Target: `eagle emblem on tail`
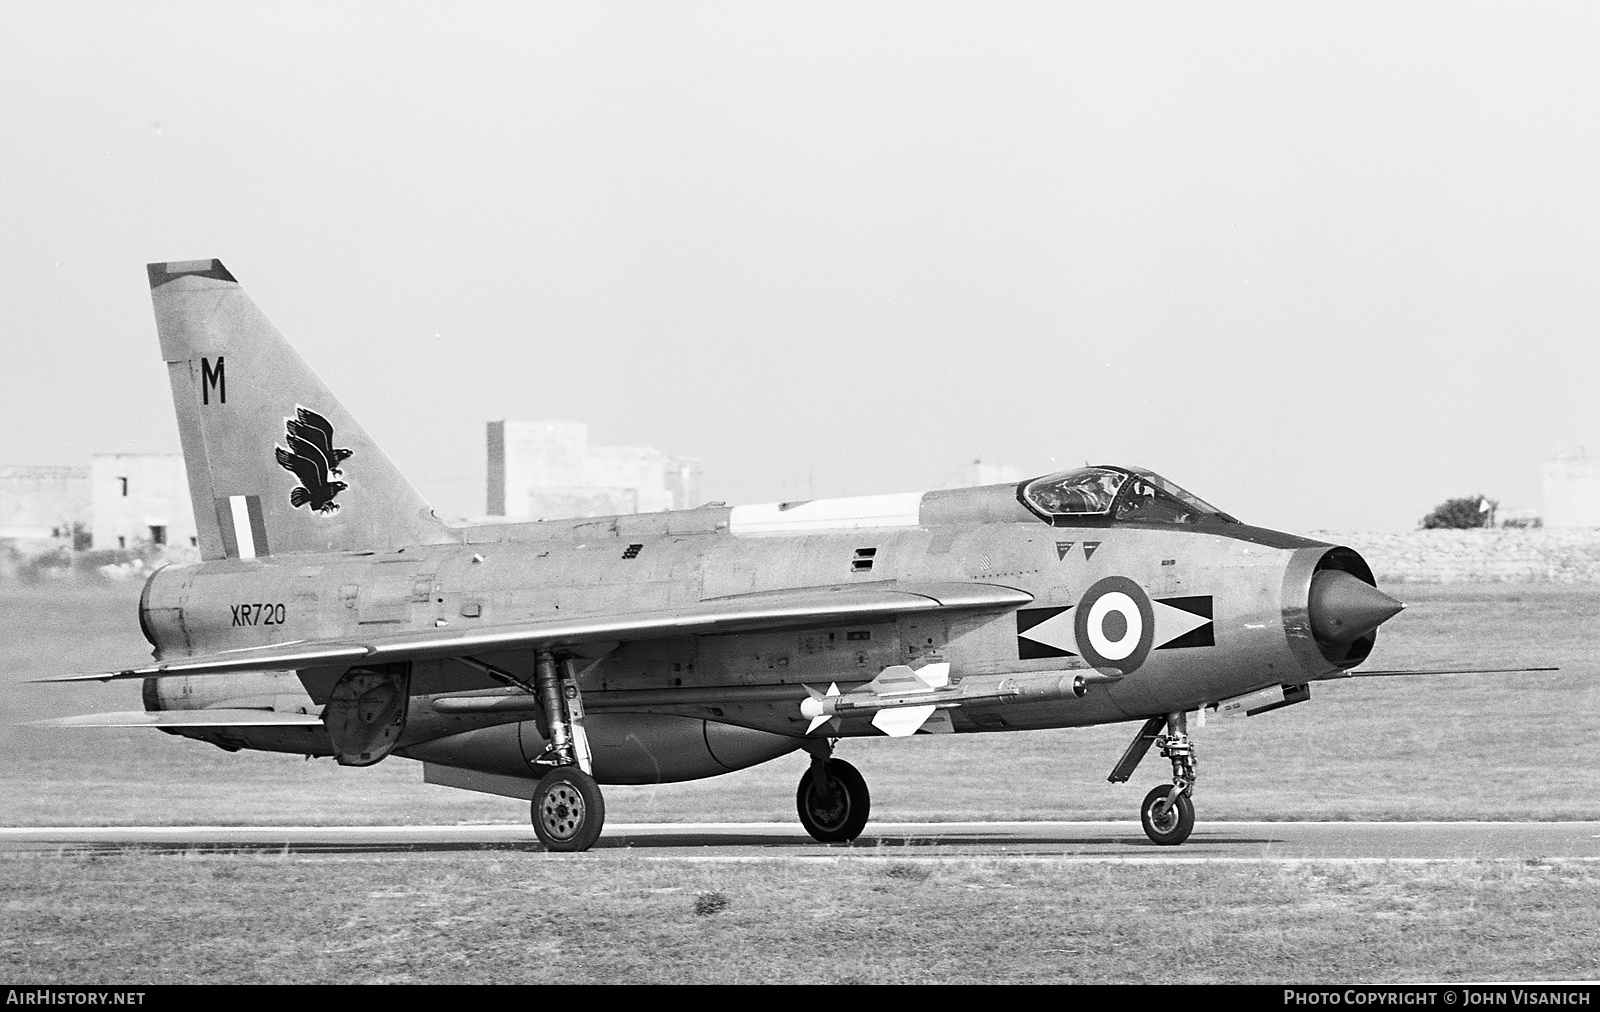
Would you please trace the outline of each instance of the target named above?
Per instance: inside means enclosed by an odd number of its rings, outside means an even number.
[[[346,482],[333,479],[344,474],[338,465],[353,455],[351,449],[333,447],[333,428],[324,416],[302,406],[297,406],[295,417],[284,420],[287,447],[275,446],[275,457],[279,465],[296,476],[301,483],[290,492],[289,501],[293,508],[305,506],[317,513],[326,514],[337,512],[340,507],[333,499],[349,486]]]

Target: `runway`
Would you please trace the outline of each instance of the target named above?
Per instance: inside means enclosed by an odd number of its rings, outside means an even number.
[[[1198,824],[1191,839],[1177,848],[1150,844],[1136,822],[1030,822],[874,823],[851,845],[819,845],[795,823],[608,824],[594,852],[629,852],[656,859],[745,861],[774,859],[831,860],[862,858],[996,858],[1107,862],[1444,861],[1600,861],[1600,822],[1219,822]],[[0,852],[193,852],[367,853],[478,850],[541,851],[530,826],[522,825],[459,825],[455,826],[33,827],[0,828]]]

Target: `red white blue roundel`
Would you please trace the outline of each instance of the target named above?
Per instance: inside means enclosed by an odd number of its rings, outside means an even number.
[[[1127,674],[1140,667],[1151,649],[1155,634],[1155,618],[1150,600],[1137,583],[1124,577],[1107,577],[1091,585],[1074,610],[1074,634],[1081,656],[1096,668]]]

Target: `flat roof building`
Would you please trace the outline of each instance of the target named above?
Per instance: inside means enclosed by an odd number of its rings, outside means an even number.
[[[193,548],[197,535],[183,458],[178,454],[98,454],[92,457],[91,473],[93,549],[136,549],[150,547]]]
[[[591,446],[585,423],[565,421],[541,422],[500,420],[487,423],[487,511],[490,516],[516,520],[552,519],[650,512],[688,508],[699,504],[701,467],[698,459],[674,456],[650,446]]]
[[[90,518],[90,469],[82,466],[29,465],[0,467],[0,539],[21,547],[48,547],[53,541],[64,547],[73,547],[73,531],[86,531]]]

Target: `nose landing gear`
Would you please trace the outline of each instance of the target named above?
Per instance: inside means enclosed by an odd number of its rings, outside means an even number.
[[[1197,778],[1195,750],[1192,739],[1187,735],[1186,713],[1177,712],[1148,720],[1109,777],[1110,782],[1125,782],[1153,743],[1172,764],[1173,784],[1152,789],[1145,797],[1140,808],[1141,824],[1148,838],[1158,845],[1173,846],[1183,843],[1191,834],[1194,823],[1193,787]],[[1167,734],[1159,734],[1164,725]]]

